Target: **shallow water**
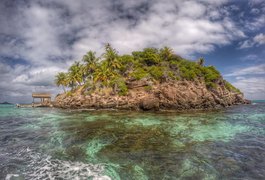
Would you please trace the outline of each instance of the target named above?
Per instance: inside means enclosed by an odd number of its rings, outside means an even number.
[[[258,102],[251,105],[236,106],[225,110],[212,112],[184,113],[163,112],[157,113],[94,111],[81,111],[39,108],[34,109],[28,108],[18,108],[8,105],[0,105],[0,179],[135,179],[139,180],[150,179],[265,179],[265,103]]]

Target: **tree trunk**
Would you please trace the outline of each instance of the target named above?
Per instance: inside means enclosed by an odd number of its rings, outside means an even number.
[[[117,84],[115,82],[113,90],[114,92],[114,94],[116,94],[117,88]]]

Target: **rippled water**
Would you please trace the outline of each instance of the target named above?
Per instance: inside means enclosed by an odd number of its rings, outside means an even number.
[[[33,109],[29,108],[19,109],[9,105],[0,105],[0,179],[135,179],[139,180],[150,179],[265,179],[265,103],[259,102],[251,105],[237,106],[221,111],[193,113],[182,113],[166,112],[154,113],[81,111],[39,108]]]

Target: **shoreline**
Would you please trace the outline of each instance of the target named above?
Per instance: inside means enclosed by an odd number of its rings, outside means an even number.
[[[18,107],[16,104],[11,104],[17,108],[45,108],[45,109],[49,108],[54,109],[65,110],[68,112],[113,112],[122,112],[149,113],[182,113],[180,114],[187,113],[199,113],[214,112],[218,112],[222,111],[238,106],[244,106],[253,104],[253,102],[249,100],[250,101],[249,103],[235,104],[229,106],[223,107],[219,107],[221,106],[211,108],[199,109],[181,109],[183,110],[177,109],[166,109],[150,110],[134,109],[114,108],[76,108],[66,107],[68,108],[61,107],[57,107],[53,105],[47,106],[40,106],[34,107],[30,105],[32,104],[24,104],[22,105],[27,105]]]
[[[84,112],[82,111],[95,112],[132,112],[155,113],[189,113],[193,112],[196,113],[213,112],[217,111],[217,112],[221,111],[238,106],[252,105],[251,104],[253,103],[250,103],[246,104],[235,104],[230,106],[224,107],[211,108],[201,109],[185,109],[181,110],[177,109],[168,109],[150,110],[146,111],[141,109],[128,109],[110,108],[68,108],[58,107],[54,106],[49,108],[52,108],[66,110],[70,112],[73,111],[77,111]]]

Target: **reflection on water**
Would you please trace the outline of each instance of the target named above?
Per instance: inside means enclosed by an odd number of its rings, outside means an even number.
[[[21,179],[102,179],[232,179],[262,179],[265,175],[265,103],[257,103],[253,105],[239,106],[215,112],[181,113],[168,112],[152,113],[96,111],[71,111],[55,109],[17,109],[12,106],[0,106],[0,179],[10,179],[14,178]]]

